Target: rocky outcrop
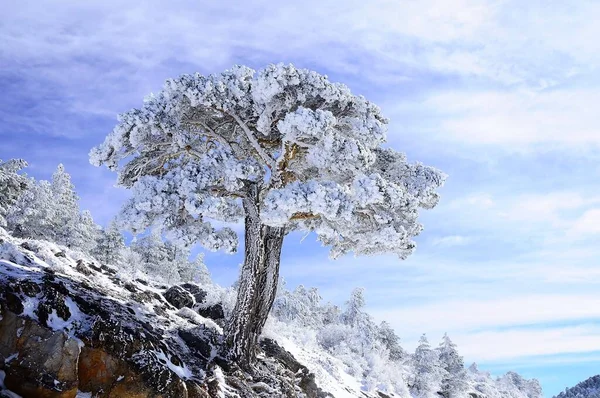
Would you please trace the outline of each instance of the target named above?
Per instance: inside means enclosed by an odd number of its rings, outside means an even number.
[[[218,355],[223,340],[221,327],[225,316],[222,303],[206,302],[207,292],[196,284],[185,284],[167,289],[149,282],[121,278],[113,268],[100,265],[78,254],[45,242],[22,241],[0,234],[0,366],[6,388],[24,397],[74,398],[80,392],[96,397],[178,397],[324,397],[328,395],[318,389],[310,372],[272,340],[265,340],[262,345],[264,351],[253,372],[247,373]]]

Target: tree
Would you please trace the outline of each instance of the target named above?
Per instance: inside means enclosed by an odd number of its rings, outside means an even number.
[[[413,356],[414,368],[414,380],[411,388],[415,396],[424,398],[437,397],[441,381],[445,374],[443,370],[440,366],[439,359],[437,353],[431,349],[425,334],[423,334],[419,340],[419,344]]]
[[[14,235],[22,238],[43,239],[74,248],[90,253],[96,245],[96,241],[99,231],[99,227],[93,220],[90,211],[80,212],[77,195],[69,175],[60,164],[52,177],[52,182],[42,181],[36,182],[32,179],[29,183],[29,188],[10,209],[6,217],[8,226]]]
[[[393,361],[400,361],[406,356],[406,352],[404,350],[400,345],[400,339],[395,332],[388,322],[382,321],[378,328],[378,339],[389,352],[390,358]]]
[[[198,254],[195,259],[191,264],[193,265],[194,272],[190,280],[197,282],[197,283],[206,285],[208,284],[212,284],[212,280],[208,269],[204,261],[204,254]]]
[[[204,262],[204,257],[202,253],[199,253],[193,261],[189,261],[188,257],[179,256],[178,258],[177,271],[179,275],[179,280],[182,282],[192,282],[192,281],[203,284],[211,284],[210,274]]]
[[[105,264],[118,265],[123,261],[123,253],[125,246],[123,236],[119,230],[116,223],[113,220],[105,230],[100,231],[97,237],[96,245],[92,251],[92,254],[96,259]]]
[[[189,245],[199,243],[211,250],[235,251],[238,241],[234,231],[226,227],[216,229],[210,220],[245,223],[245,259],[241,273],[236,306],[225,328],[231,355],[243,365],[250,365],[255,356],[258,337],[274,301],[284,236],[294,230],[313,231],[323,244],[330,246],[332,258],[352,251],[356,254],[396,253],[403,260],[416,248],[412,238],[421,232],[422,226],[417,221],[419,208],[433,208],[438,202],[438,189],[446,177],[436,169],[417,163],[408,163],[404,154],[383,147],[388,123],[377,106],[361,96],[353,95],[345,85],[330,82],[326,76],[289,65],[271,65],[257,72],[242,65],[216,75],[186,75],[167,81],[162,91],[147,98],[143,106],[120,115],[119,122],[103,143],[90,152],[90,161],[96,165],[105,165],[118,172],[118,184],[133,190],[133,195],[120,214],[134,233],[153,227],[163,230],[169,239],[177,239]]]
[[[54,240],[54,226],[52,220],[54,219],[55,209],[53,205],[53,196],[51,186],[48,181],[40,181],[36,183],[31,179],[30,187],[9,210],[6,218],[8,227],[15,236],[23,238]]]
[[[465,370],[463,358],[458,354],[457,347],[451,340],[447,334],[444,334],[443,339],[438,349],[440,363],[443,369],[446,371],[441,383],[441,392],[444,397],[449,398],[456,398],[465,396],[468,387],[466,370]]]
[[[6,226],[6,217],[10,209],[18,200],[25,191],[29,188],[30,182],[26,176],[18,173],[24,168],[27,167],[27,163],[21,159],[12,159],[4,163],[0,158],[0,227]]]
[[[70,176],[65,170],[63,165],[59,164],[56,170],[52,175],[51,188],[53,195],[53,204],[55,208],[54,217],[52,221],[56,243],[65,244],[68,248],[79,247],[83,238],[83,231],[79,231],[80,223],[80,211],[78,203],[79,199],[76,192]]]

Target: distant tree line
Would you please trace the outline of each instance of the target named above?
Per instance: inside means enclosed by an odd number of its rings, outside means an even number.
[[[111,222],[105,229],[95,223],[89,210],[80,210],[79,198],[69,175],[62,164],[58,166],[50,181],[42,180],[38,181],[22,172],[28,163],[19,159],[13,159],[6,162],[0,161],[0,225],[19,238],[47,240],[87,254],[101,263],[116,266],[123,270],[139,276],[149,275],[154,279],[168,284],[196,280],[202,282],[207,280],[208,273],[201,254],[191,261],[189,249],[181,248],[163,239],[158,233],[150,233],[134,240],[127,246],[116,222]]]

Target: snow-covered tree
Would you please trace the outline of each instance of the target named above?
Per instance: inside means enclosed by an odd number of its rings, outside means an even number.
[[[35,182],[31,179],[30,187],[9,210],[6,218],[8,227],[16,237],[27,238],[42,239],[51,241],[55,241],[55,234],[54,223],[56,208],[54,204],[52,189],[51,184],[47,181],[43,181]]]
[[[93,218],[89,210],[83,210],[78,217],[78,222],[71,231],[71,245],[87,253],[91,253],[95,247],[101,230],[100,226],[94,222]]]
[[[410,387],[415,396],[421,398],[428,398],[437,397],[440,390],[440,385],[442,380],[446,373],[440,365],[438,355],[430,346],[425,334],[423,334],[420,339],[417,347],[413,356],[414,378]]]
[[[98,225],[94,222],[90,212],[86,211],[81,212],[78,203],[78,197],[69,175],[61,164],[54,173],[52,177],[52,182],[42,181],[37,182],[30,180],[29,188],[10,209],[6,217],[8,226],[15,236],[26,238],[43,239],[74,248],[90,253],[96,245],[99,229]]]
[[[65,170],[63,165],[59,164],[52,176],[51,187],[53,194],[53,203],[55,207],[55,216],[53,220],[55,237],[55,242],[64,244],[68,247],[77,247],[81,242],[81,238],[79,232],[80,211],[78,203],[79,199],[69,174]]]
[[[191,262],[194,272],[190,280],[194,281],[200,284],[208,284],[208,285],[212,284],[212,280],[208,269],[204,261],[204,254],[198,254],[192,263]]]
[[[102,230],[98,233],[95,246],[91,253],[96,259],[106,264],[117,265],[122,263],[123,259],[123,251],[125,247],[124,239],[115,222],[111,222],[108,227]]]
[[[228,227],[216,229],[210,220],[245,223],[245,254],[236,307],[225,331],[231,355],[245,365],[250,365],[255,356],[258,338],[273,303],[278,280],[281,248],[286,234],[294,230],[313,231],[323,244],[330,246],[333,258],[352,251],[357,254],[395,253],[403,260],[416,248],[413,238],[423,230],[417,219],[420,208],[433,208],[438,202],[437,188],[443,184],[444,175],[436,169],[417,163],[408,163],[404,154],[383,147],[388,122],[375,104],[355,95],[344,85],[330,82],[326,76],[289,65],[271,65],[257,72],[241,65],[216,75],[186,75],[167,81],[162,91],[147,98],[143,106],[121,115],[118,124],[103,144],[90,151],[91,162],[117,171],[119,184],[133,190],[132,198],[122,211],[122,219],[133,232],[141,232],[149,227],[160,228],[170,238],[189,244],[199,243],[211,250],[235,251],[238,243],[236,234]]]
[[[440,391],[445,398],[454,398],[465,397],[467,388],[468,388],[467,375],[463,359],[458,353],[456,345],[451,340],[447,334],[444,334],[443,339],[438,349],[440,364],[445,371],[444,377],[443,377]]]
[[[189,262],[189,250],[181,248],[172,243],[163,239],[159,232],[155,230],[149,234],[135,241],[130,245],[132,249],[140,255],[141,261],[140,270],[155,279],[160,279],[167,284],[171,284],[183,281],[188,281],[193,279],[193,269],[194,265]]]
[[[206,266],[204,262],[204,258],[203,254],[199,254],[193,261],[190,261],[182,255],[178,255],[178,260],[177,271],[179,275],[179,280],[182,282],[189,282],[193,281],[204,284],[210,283],[210,275]]]
[[[6,226],[6,217],[9,210],[29,187],[30,183],[29,179],[24,175],[19,173],[23,168],[27,167],[27,163],[21,159],[12,159],[5,162],[0,159],[0,227]]]
[[[350,326],[357,326],[361,323],[362,319],[366,314],[364,312],[365,307],[364,288],[355,288],[351,293],[350,299],[346,303],[346,309],[342,315],[344,322]]]
[[[515,372],[510,371],[500,378],[499,377],[498,383],[502,389],[504,386],[505,391],[513,396],[517,396],[521,393],[529,398],[538,398],[542,396],[542,390],[538,380],[535,379],[527,380]],[[585,394],[586,398],[591,395]]]
[[[400,339],[395,332],[388,322],[382,321],[377,330],[377,338],[389,352],[390,359],[394,361],[399,361],[406,357],[406,353],[400,344]]]

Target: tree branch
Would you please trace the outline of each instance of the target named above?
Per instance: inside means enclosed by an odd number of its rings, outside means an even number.
[[[290,218],[290,221],[300,221],[319,218],[321,216],[312,213],[304,212],[296,212],[298,213],[294,213]]]
[[[251,145],[266,164],[270,168],[272,173],[277,173],[277,167],[276,162],[271,156],[267,154],[258,142],[256,138],[252,132],[244,122],[236,114],[232,113],[228,113],[236,122],[242,129]]]

